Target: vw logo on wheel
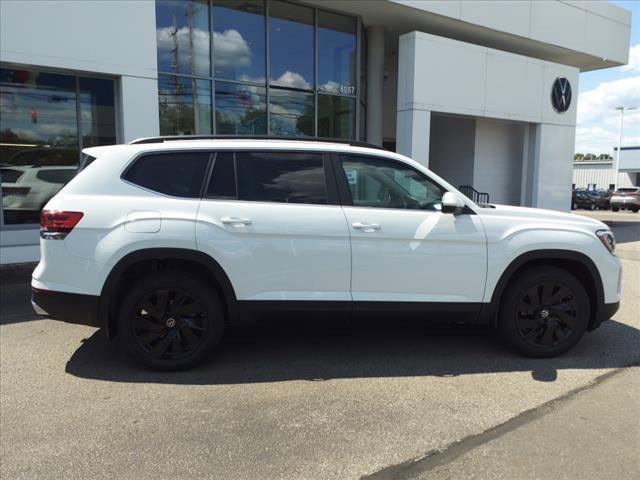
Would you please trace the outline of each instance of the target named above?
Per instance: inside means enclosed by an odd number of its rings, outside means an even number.
[[[554,82],[552,89],[551,98],[552,106],[557,113],[562,113],[567,111],[570,108],[572,92],[570,83],[566,77],[558,77]]]

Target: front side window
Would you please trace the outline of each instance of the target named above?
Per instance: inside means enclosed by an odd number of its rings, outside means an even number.
[[[123,179],[134,184],[159,193],[176,197],[191,198],[199,198],[210,154],[206,152],[169,152],[171,153],[150,154],[139,158],[123,175]]]
[[[437,211],[441,210],[441,200],[445,190],[421,173],[408,166],[393,161],[375,158],[345,155],[341,155],[340,160],[348,185],[354,206],[403,209],[413,209]]]
[[[300,204],[327,204],[327,192],[322,155],[313,153],[267,152],[237,152],[236,157],[236,166],[238,179],[239,199],[249,201],[274,202]]]

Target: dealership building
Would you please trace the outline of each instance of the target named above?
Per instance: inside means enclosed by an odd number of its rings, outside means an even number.
[[[491,202],[568,210],[570,205],[579,73],[627,63],[632,13],[603,1],[506,1],[337,0],[313,1],[247,0],[36,1],[1,0],[0,5],[0,164],[2,207],[0,214],[0,257],[3,264],[38,260],[38,214],[43,205],[74,173],[83,147],[127,142],[140,137],[170,134],[208,134],[317,137],[366,141],[414,158],[465,191],[487,193]]]

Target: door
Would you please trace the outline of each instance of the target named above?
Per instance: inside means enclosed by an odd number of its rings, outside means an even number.
[[[252,301],[350,301],[350,255],[349,230],[338,200],[329,157],[318,153],[243,151],[239,152],[220,152],[216,156],[207,190],[199,208],[196,235],[198,248],[216,259],[229,276],[239,300]]]
[[[445,190],[421,171],[401,162],[386,158],[349,155],[337,155],[335,164],[336,171],[343,174],[338,176],[342,197],[349,197],[343,206],[351,232],[352,260],[352,297],[355,302],[379,302],[480,303],[483,299],[487,257],[484,228],[477,215],[472,212],[455,215],[441,212],[441,200]]]

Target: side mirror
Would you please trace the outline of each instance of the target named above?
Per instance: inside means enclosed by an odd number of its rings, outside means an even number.
[[[446,192],[442,198],[442,212],[456,215],[461,213],[464,209],[465,205],[461,198],[452,192]]]

